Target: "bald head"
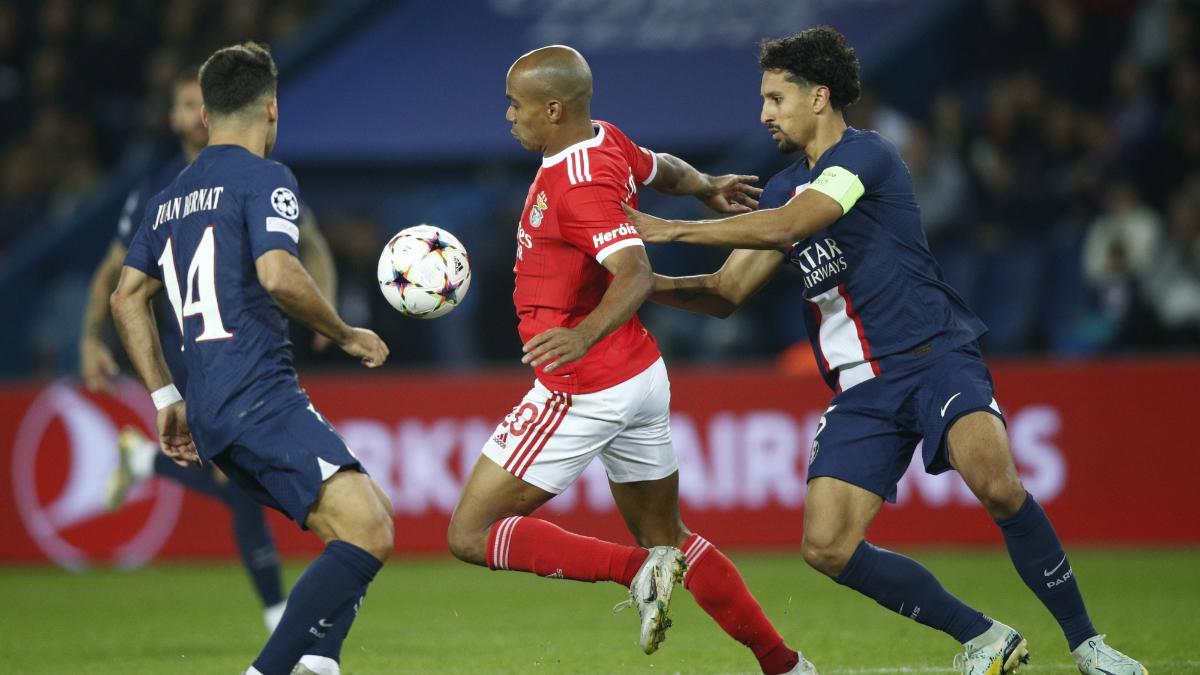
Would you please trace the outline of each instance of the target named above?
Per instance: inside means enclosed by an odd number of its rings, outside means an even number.
[[[556,100],[573,112],[589,110],[593,86],[591,70],[583,56],[573,48],[561,45],[553,45],[531,51],[517,59],[509,70],[509,84],[524,91],[541,102]]]

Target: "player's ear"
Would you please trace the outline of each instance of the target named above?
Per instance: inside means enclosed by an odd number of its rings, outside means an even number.
[[[813,109],[814,113],[820,113],[829,105],[829,88],[823,85],[819,85],[813,88]]]
[[[551,123],[557,123],[562,118],[563,110],[563,106],[561,102],[556,100],[551,100],[546,103],[546,113],[548,118]]]
[[[277,97],[271,97],[267,103],[267,121],[274,124],[278,119],[279,111]]]
[[[201,117],[202,123],[205,128],[209,128],[209,116],[208,111],[206,106],[202,104],[201,109]]]

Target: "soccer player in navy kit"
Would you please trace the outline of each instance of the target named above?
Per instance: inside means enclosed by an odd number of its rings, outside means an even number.
[[[284,165],[265,159],[274,144],[278,115],[275,63],[264,46],[247,43],[216,51],[201,68],[200,79],[210,143],[167,188],[148,202],[142,225],[132,240],[111,306],[124,346],[158,408],[158,430],[163,451],[180,465],[212,463],[263,503],[284,513],[327,543],[324,551],[295,583],[280,622],[247,674],[337,673],[340,647],[369,584],[391,552],[393,544],[392,508],[388,499],[299,386],[287,334],[286,312],[374,368],[387,358],[388,349],[374,332],[346,325],[324,298],[297,259],[300,209],[294,176]],[[164,290],[182,338],[180,349],[188,376],[185,399],[172,382],[148,303]]]
[[[181,152],[153,172],[128,195],[106,256],[94,272],[83,317],[80,344],[80,376],[86,386],[93,391],[110,391],[117,364],[102,337],[109,318],[109,298],[116,286],[126,253],[142,218],[147,201],[168,186],[208,143],[208,131],[201,118],[202,99],[197,69],[189,69],[174,80],[169,118],[171,129],[180,140]],[[285,601],[278,554],[262,507],[244,490],[224,479],[213,466],[200,470],[177,466],[159,450],[157,440],[149,440],[135,427],[126,427],[119,435],[120,466],[109,482],[107,500],[109,508],[117,509],[133,486],[154,475],[164,476],[200,493],[218,499],[229,508],[238,551],[263,606],[264,619],[268,632],[273,631],[284,611]],[[299,252],[301,261],[314,278],[326,298],[334,298],[336,280],[332,257],[312,215],[306,211],[301,215]],[[186,372],[180,354],[177,331],[164,333],[164,354],[178,388],[185,389]],[[159,317],[170,315],[164,300],[159,306]]]
[[[930,474],[955,468],[1000,527],[1017,572],[1059,622],[1080,671],[1092,675],[1143,675],[1142,665],[1107,645],[1091,624],[1070,565],[1048,518],[1019,480],[989,373],[975,341],[987,330],[943,279],[925,241],[910,176],[895,148],[875,132],[848,128],[841,111],[859,98],[858,59],[842,35],[829,28],[813,28],[787,38],[763,42],[762,120],[784,153],[801,152],[798,161],[769,181],[757,212],[711,221],[666,221],[626,209],[646,242],[676,241],[737,248],[719,272],[700,276],[656,279],[655,301],[698,312],[726,317],[767,282],[783,261],[799,269],[803,276],[806,322],[820,371],[836,395],[820,421],[810,457],[802,553],[809,565],[895,611],[949,634],[965,646],[954,662],[965,674],[994,675],[1013,672],[1028,658],[1026,639],[1015,630],[972,609],[946,591],[928,570],[910,558],[870,545],[864,536],[885,499],[894,500],[896,487],[918,442],[924,440],[922,460]]]

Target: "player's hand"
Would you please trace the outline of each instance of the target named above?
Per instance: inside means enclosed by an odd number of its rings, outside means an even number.
[[[349,339],[339,346],[347,353],[359,358],[364,365],[370,368],[381,366],[386,360],[390,352],[388,348],[381,338],[371,330],[360,328],[352,328]]]
[[[550,373],[562,366],[578,360],[584,356],[596,340],[579,329],[556,327],[545,331],[536,336],[523,345],[524,355],[521,362],[536,368],[546,364],[543,372]]]
[[[200,464],[198,452],[189,430],[186,418],[186,404],[182,400],[159,411],[157,417],[157,425],[161,449],[173,461],[180,466],[186,467]]]
[[[621,204],[630,223],[637,231],[645,243],[666,243],[674,240],[672,221],[666,220],[635,210],[626,203]]]
[[[758,198],[763,190],[750,184],[759,181],[758,176],[729,174],[721,176],[710,176],[708,190],[702,194],[698,194],[697,198],[710,208],[720,213],[734,214],[748,212],[758,208]]]
[[[80,375],[87,389],[93,391],[100,391],[111,393],[113,379],[120,371],[110,350],[100,338],[93,336],[85,336],[80,343]]]

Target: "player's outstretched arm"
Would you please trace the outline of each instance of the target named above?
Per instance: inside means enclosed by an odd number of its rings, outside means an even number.
[[[302,265],[309,273],[320,292],[332,306],[336,306],[337,298],[337,276],[335,263],[327,241],[319,229],[315,216],[306,210],[299,223],[299,258]]]
[[[602,264],[614,277],[597,307],[582,321],[573,328],[552,328],[534,337],[523,346],[524,355],[522,362],[537,367],[547,364],[544,370],[549,373],[564,365],[582,358],[591,346],[628,321],[650,295],[653,285],[653,274],[644,247],[639,245],[621,249],[604,258]]]
[[[762,190],[750,184],[759,181],[757,176],[731,174],[720,176],[711,176],[697,170],[684,160],[666,153],[656,153],[657,171],[649,186],[663,194],[693,196],[718,213],[746,213],[757,207]]]
[[[361,359],[364,365],[371,367],[381,366],[386,360],[389,351],[386,345],[373,331],[352,327],[344,322],[326,299],[321,294],[312,278],[294,255],[284,249],[271,249],[256,258],[256,270],[259,282],[285,313],[335,342],[346,352]]]
[[[104,330],[110,315],[110,297],[116,287],[120,276],[126,249],[119,241],[113,241],[104,258],[93,274],[83,316],[79,346],[80,366],[80,376],[87,388],[94,391],[110,391],[113,378],[119,370],[114,357],[103,339]]]
[[[741,249],[733,251],[721,269],[711,274],[680,277],[671,277],[654,274],[654,290],[650,297],[653,302],[721,318],[727,318],[763,287],[776,271],[783,259],[783,253],[775,251]]]
[[[337,273],[333,257],[327,242],[317,225],[317,221],[310,209],[305,209],[299,224],[300,237],[298,242],[300,262],[312,277],[321,293],[336,310],[337,304]],[[318,333],[314,336],[313,348],[318,351],[324,350],[330,341],[327,337]]]
[[[161,282],[132,267],[126,266],[121,269],[120,279],[110,301],[113,318],[122,341],[136,371],[153,397],[158,413],[158,428],[162,450],[177,463],[184,466],[199,462],[199,457],[187,425],[185,403],[174,386],[166,364],[150,304],[151,299],[164,288]]]
[[[809,189],[801,193],[782,206],[733,216],[724,219],[696,221],[666,220],[642,213],[622,204],[631,222],[645,241],[655,243],[675,241],[722,247],[780,250],[830,225],[844,214],[842,204],[818,190]]]
[[[138,375],[150,391],[155,391],[172,383],[172,377],[167,367],[150,304],[151,299],[163,289],[162,282],[133,267],[123,266],[116,288],[109,299],[114,322],[127,353]]]

